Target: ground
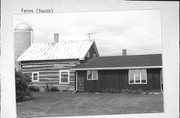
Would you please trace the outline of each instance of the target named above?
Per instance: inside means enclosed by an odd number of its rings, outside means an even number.
[[[85,93],[80,93],[74,94],[70,93],[50,92],[38,92],[36,93],[32,93],[32,94],[34,98],[33,100],[25,101],[26,102],[17,103],[17,112],[19,117],[24,117],[29,118],[27,117],[44,116],[68,116],[89,115],[94,115],[113,114],[117,114],[148,113],[152,113],[163,112],[163,95],[161,94],[157,95],[153,95],[131,94],[109,94],[105,93],[101,94]]]

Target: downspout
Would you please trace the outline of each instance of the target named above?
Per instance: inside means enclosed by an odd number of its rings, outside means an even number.
[[[163,93],[163,69],[161,67],[160,74],[160,88]]]
[[[77,86],[77,80],[78,74],[79,73],[75,72],[75,76],[76,74],[75,79],[75,91],[72,93],[74,94],[78,91]]]

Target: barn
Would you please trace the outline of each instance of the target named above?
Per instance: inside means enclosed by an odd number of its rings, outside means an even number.
[[[93,57],[99,56],[99,54],[94,40],[83,40],[63,41],[64,40],[59,41],[58,39],[58,35],[55,34],[54,42],[52,43],[33,43],[17,60],[18,63],[20,63],[22,73],[25,74],[31,78],[31,84],[35,85],[39,87],[43,90],[43,88],[47,85],[51,86],[55,86],[59,88],[61,90],[74,91],[75,87],[75,73],[71,68],[92,58]]]
[[[101,92],[108,89],[111,90],[121,90],[125,89],[132,90],[136,90],[140,89],[145,91],[158,90],[162,91],[162,55],[160,54],[149,54],[145,55],[132,55],[112,56],[96,57],[92,58],[86,62],[81,64],[79,64],[72,68],[76,71],[76,91],[89,92]]]

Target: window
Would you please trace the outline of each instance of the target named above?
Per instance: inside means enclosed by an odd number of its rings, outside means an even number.
[[[32,75],[32,82],[39,82],[39,72],[33,72]]]
[[[69,70],[60,70],[60,84],[69,84]]]
[[[134,70],[129,70],[129,81],[130,85],[132,83],[134,83]]]
[[[134,70],[129,70],[129,84],[147,84],[147,73],[145,69],[141,69],[137,70],[138,69]]]
[[[98,71],[96,70],[88,70],[87,73],[87,80],[98,80]]]
[[[87,52],[86,56],[89,57],[90,57],[90,52]]]
[[[147,75],[146,70],[141,70],[141,83],[147,84]]]

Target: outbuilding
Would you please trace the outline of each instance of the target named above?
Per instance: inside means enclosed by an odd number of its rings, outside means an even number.
[[[115,90],[124,90],[122,89],[136,90],[140,89],[145,91],[158,90],[162,90],[162,55],[160,54],[149,54],[145,55],[132,55],[112,56],[96,57],[92,58],[86,62],[81,64],[79,64],[72,68],[76,71],[76,91],[91,92],[101,92],[108,89]]]
[[[75,90],[75,73],[71,68],[92,58],[93,57],[99,56],[95,41],[91,40],[78,40],[64,41],[62,40],[58,41],[58,35],[55,35],[54,42],[52,43],[33,43],[17,60],[20,64],[22,73],[28,75],[31,79],[31,84],[33,84],[43,89],[46,85],[58,87],[60,90],[73,91]]]

